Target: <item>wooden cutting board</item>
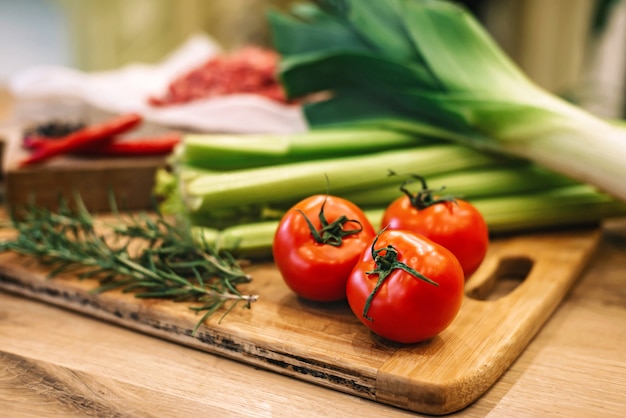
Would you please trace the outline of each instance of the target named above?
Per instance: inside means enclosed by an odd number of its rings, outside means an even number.
[[[417,412],[440,415],[453,412],[463,408],[481,396],[515,360],[558,306],[579,275],[597,246],[600,234],[598,230],[589,229],[516,236],[494,240],[485,262],[468,283],[461,311],[449,328],[429,342],[405,346],[384,341],[371,334],[350,311],[346,303],[327,305],[308,302],[297,298],[284,284],[272,263],[254,264],[248,269],[254,280],[241,290],[260,296],[250,309],[236,308],[221,320],[219,314],[211,318],[192,336],[192,330],[199,318],[186,304],[156,300],[141,300],[116,291],[100,294],[90,293],[97,283],[89,280],[81,281],[70,275],[48,278],[46,269],[28,258],[11,253],[0,254],[0,288],[112,322],[135,330],[343,392]]]
[[[129,210],[148,210],[154,207],[153,193],[156,171],[166,165],[166,157],[158,156],[135,158],[93,158],[64,156],[41,165],[30,167],[18,168],[13,164],[8,166],[5,174],[6,194],[5,198],[8,205],[17,208],[31,204],[51,209],[57,209],[61,197],[70,203],[78,194],[90,212],[106,212],[111,210],[110,197],[112,192],[123,208]]]
[[[60,155],[39,164],[20,168],[17,164],[31,153],[22,147],[23,132],[19,126],[0,135],[0,159],[5,191],[4,200],[8,206],[17,208],[31,204],[52,209],[58,208],[61,196],[71,203],[77,194],[91,212],[107,212],[111,210],[110,199],[111,193],[115,194],[117,203],[126,210],[149,210],[154,209],[153,189],[157,170],[166,166],[167,156],[116,157]],[[163,134],[172,130],[145,121],[138,127],[123,136],[146,136]],[[85,118],[93,123],[111,119],[113,115],[85,106]]]

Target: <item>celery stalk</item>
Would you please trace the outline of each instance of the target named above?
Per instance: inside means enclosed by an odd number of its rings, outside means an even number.
[[[347,192],[398,183],[398,179],[388,175],[390,170],[401,172],[412,172],[419,171],[420,175],[427,176],[451,171],[505,163],[508,159],[501,159],[461,146],[449,144],[418,147],[410,149],[379,152],[360,156],[342,157],[242,170],[211,173],[181,183],[181,195],[186,208],[192,212],[207,213],[252,205],[261,206],[274,201],[293,202],[312,194],[324,193],[329,190],[340,195]]]
[[[614,199],[608,195],[597,192],[591,185],[578,184],[530,194],[490,197],[472,200],[471,203],[480,211],[488,225],[491,234],[501,234],[540,229],[592,225],[597,225],[605,219],[613,217],[618,217],[626,215],[626,203]],[[366,210],[367,217],[380,228],[380,222],[385,208]]]
[[[444,193],[468,200],[478,198],[539,192],[550,189],[578,183],[564,176],[549,171],[535,165],[521,163],[513,165],[483,167],[475,169],[455,171],[428,177],[428,187],[433,190],[440,190]],[[399,186],[403,179],[408,179],[407,173],[399,173],[397,184],[346,193],[342,196],[362,207],[381,206],[389,203],[393,200],[404,195]],[[406,189],[418,191],[421,187],[418,181],[415,187],[408,185]]]
[[[220,230],[212,228],[197,226],[192,227],[192,233],[195,240],[201,243],[209,243],[219,250],[224,250],[239,256],[244,256],[250,258],[266,258],[271,255],[271,249],[274,235],[278,225],[277,219],[272,221],[262,221],[233,226]]]
[[[588,185],[574,185],[544,192],[499,198],[490,198],[480,199],[473,202],[477,208],[486,218],[491,232],[495,234],[525,231],[530,229],[553,228],[587,225],[597,225],[604,219],[626,215],[626,203],[613,199],[608,195],[596,192],[594,188]]]
[[[523,231],[551,228],[593,225],[596,226],[605,219],[626,215],[626,204],[616,200],[607,195],[598,193],[589,185],[576,185],[556,187],[550,190],[527,194],[480,198],[471,200],[484,217],[492,235],[516,233]],[[211,244],[240,256],[255,258],[266,258],[270,256],[273,239],[279,220],[254,222],[218,230],[198,226],[194,227],[194,235],[199,241]],[[367,216],[377,230],[383,227],[380,223],[385,207],[385,206],[364,210]]]
[[[214,170],[231,170],[291,163],[331,157],[358,155],[380,151],[411,147],[424,144],[428,141],[410,133],[405,133],[388,129],[362,128],[356,128],[332,130],[328,129],[312,131],[305,134],[276,135],[191,134],[185,136],[180,152],[177,157],[181,163],[199,167],[205,167]]]

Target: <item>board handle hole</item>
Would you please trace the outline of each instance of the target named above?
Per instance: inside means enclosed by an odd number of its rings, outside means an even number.
[[[528,277],[533,266],[533,260],[528,257],[522,256],[517,257],[507,257],[500,260],[498,265],[493,273],[484,280],[479,283],[471,283],[471,279],[466,288],[466,295],[473,299],[484,301],[491,301],[499,299],[509,294],[513,291]]]

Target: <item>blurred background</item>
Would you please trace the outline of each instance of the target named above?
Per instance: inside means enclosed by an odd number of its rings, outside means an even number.
[[[92,72],[117,68],[131,62],[155,63],[183,43],[190,36],[199,32],[209,34],[219,42],[225,50],[233,50],[247,44],[271,45],[264,12],[269,7],[287,9],[293,0],[66,0],[0,0],[0,120],[6,115],[8,95],[4,87],[11,76],[29,67],[44,65],[61,65]],[[504,49],[532,79],[547,89],[568,98],[595,113],[605,117],[622,118],[625,113],[626,0],[467,0],[462,2],[473,11]]]

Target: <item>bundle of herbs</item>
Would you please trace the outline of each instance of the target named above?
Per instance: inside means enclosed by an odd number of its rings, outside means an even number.
[[[16,233],[15,238],[0,241],[0,252],[11,251],[36,258],[41,263],[49,267],[51,277],[70,272],[80,279],[97,279],[100,285],[92,291],[98,293],[115,289],[132,294],[139,298],[157,298],[189,303],[192,310],[202,314],[194,330],[194,334],[205,319],[223,307],[228,312],[241,302],[247,307],[257,299],[257,295],[244,295],[237,289],[238,285],[250,282],[251,277],[243,271],[238,261],[228,254],[215,251],[213,247],[193,237],[189,228],[169,221],[160,215],[152,216],[145,214],[122,216],[118,214],[108,221],[94,219],[78,197],[74,209],[66,201],[62,201],[58,211],[31,205],[12,218],[12,227]]]

